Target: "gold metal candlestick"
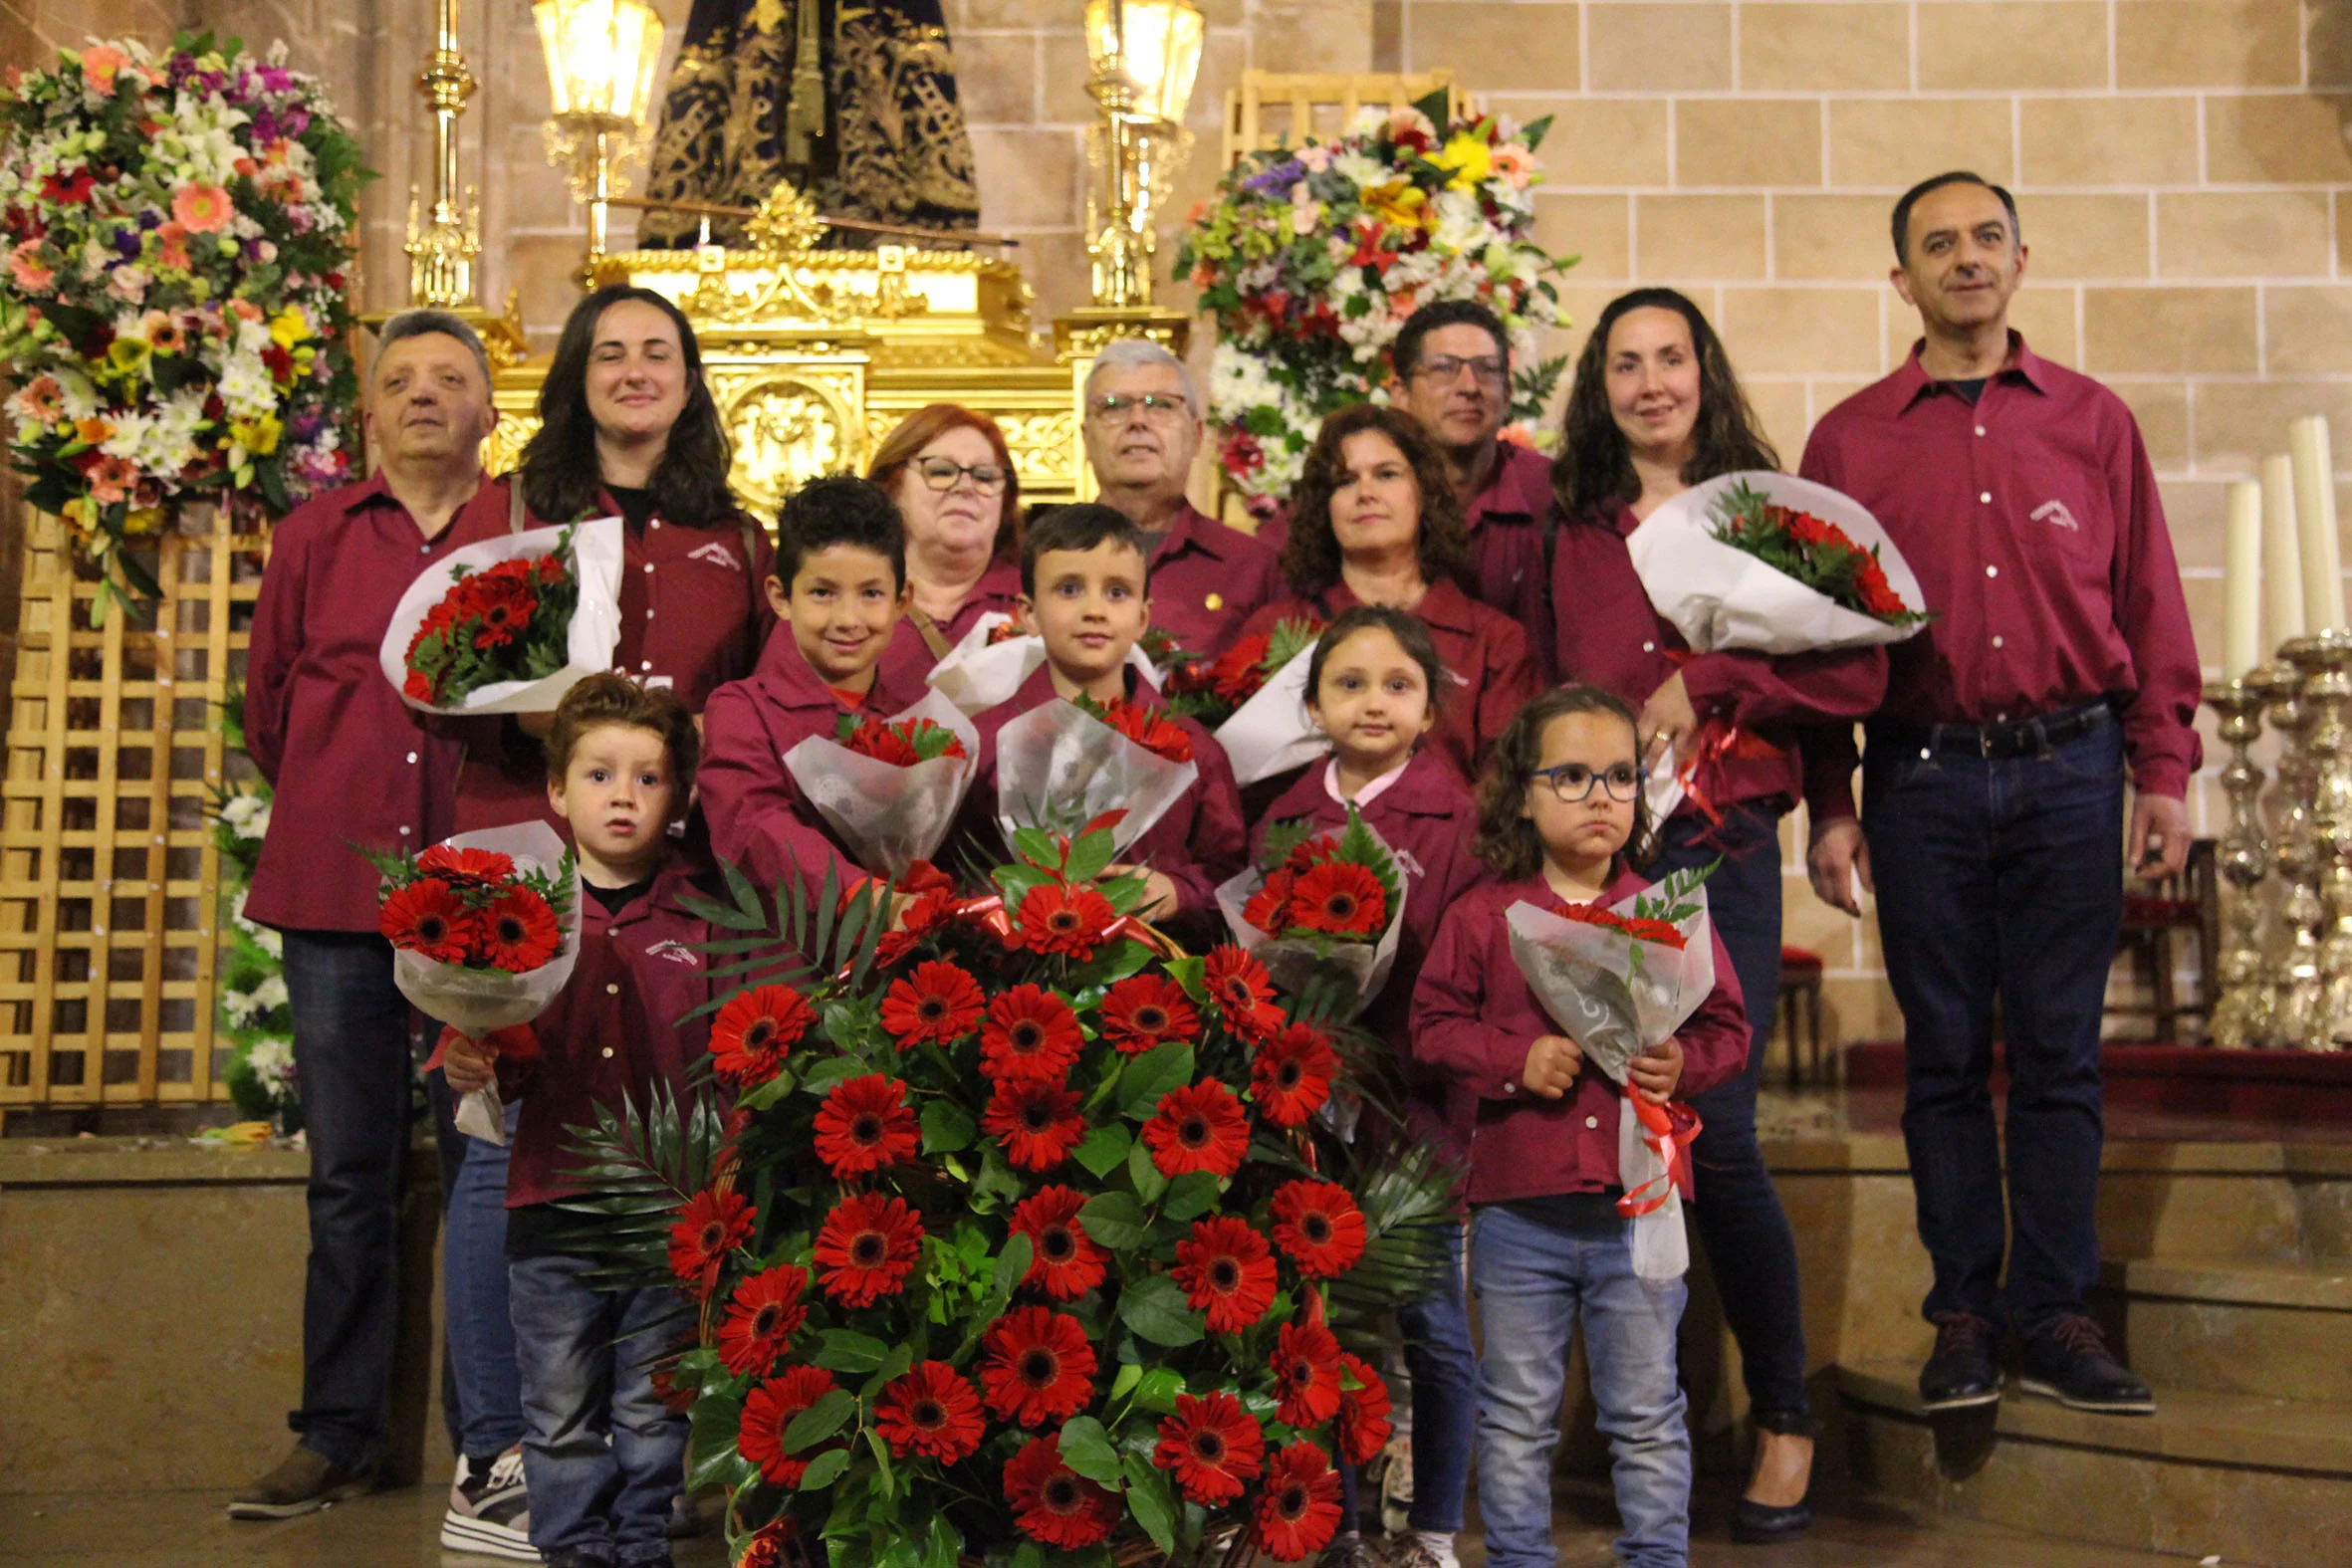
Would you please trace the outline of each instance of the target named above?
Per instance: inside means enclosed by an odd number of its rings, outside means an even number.
[[[2315,639],[2297,638],[2280,647],[2281,664],[2270,667],[2270,723],[2283,743],[2277,767],[2281,807],[2273,832],[2273,860],[2284,888],[2280,919],[2286,939],[2271,968],[2274,1042],[2292,1048],[2306,1048],[2318,1036],[2323,991],[2319,961],[2319,927],[2325,913],[2319,888],[2320,852],[2313,812],[2318,771],[2308,747],[2317,712],[2305,699],[2305,661],[2323,646]]]
[[[2256,670],[2236,681],[2208,683],[2203,698],[2221,717],[2219,732],[2232,757],[2220,778],[2230,804],[2230,825],[2219,847],[2219,873],[2234,890],[2226,914],[2218,974],[2219,994],[2211,1020],[2211,1042],[2220,1048],[2240,1049],[2268,1043],[2273,1023],[2272,996],[2264,970],[2260,939],[2262,912],[2259,889],[2268,868],[2269,850],[2259,818],[2258,797],[2264,775],[2251,761],[2248,748],[2261,735],[2261,714],[2270,697],[2268,671]]]
[[[2314,773],[2312,822],[2319,860],[2317,871],[2323,909],[2318,960],[2322,991],[2317,1026],[2303,1044],[2311,1050],[2336,1050],[2352,1043],[2352,632],[2331,630],[2302,641],[2317,646],[2299,649],[2292,655],[2304,671],[2304,701],[2316,711],[2308,745]]]
[[[1145,312],[1152,306],[1156,219],[1192,140],[1182,123],[1201,56],[1205,23],[1193,0],[1089,0],[1085,25],[1092,73],[1087,87],[1101,113],[1086,135],[1090,174],[1086,219],[1094,307]]]

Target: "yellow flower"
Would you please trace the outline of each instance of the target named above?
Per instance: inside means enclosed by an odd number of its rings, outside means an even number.
[[[124,531],[127,536],[140,537],[156,533],[161,528],[165,514],[161,508],[130,509],[125,519]]]
[[[1424,193],[1405,179],[1397,179],[1364,192],[1365,206],[1384,222],[1395,226],[1408,228],[1426,226],[1430,218]]]
[[[150,349],[146,342],[137,338],[116,337],[109,346],[108,355],[110,364],[117,372],[127,375],[137,372],[149,357]]]
[[[1458,189],[1471,188],[1489,177],[1493,167],[1492,152],[1484,136],[1462,131],[1451,138],[1433,161],[1441,168],[1453,171],[1451,186]]]
[[[266,456],[275,451],[283,432],[283,423],[274,416],[266,415],[249,422],[232,422],[230,429],[232,442],[254,456]]]
[[[290,310],[274,318],[270,324],[271,336],[281,347],[291,350],[312,336],[311,329],[298,312]]]

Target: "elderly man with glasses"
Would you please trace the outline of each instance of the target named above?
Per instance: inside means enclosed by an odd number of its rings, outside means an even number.
[[[1142,338],[1115,339],[1098,355],[1085,385],[1084,445],[1103,502],[1126,516],[1144,533],[1151,550],[1151,593],[1154,625],[1173,636],[1189,652],[1212,658],[1232,642],[1253,610],[1287,593],[1272,549],[1204,515],[1187,500],[1186,485],[1205,432],[1200,398],[1188,369],[1166,349]]]

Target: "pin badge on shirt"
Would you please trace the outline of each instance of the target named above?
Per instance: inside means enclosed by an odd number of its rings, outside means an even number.
[[[1222,593],[1212,592],[1206,596],[1204,603],[1207,609],[1214,611],[1222,609],[1224,602]]]

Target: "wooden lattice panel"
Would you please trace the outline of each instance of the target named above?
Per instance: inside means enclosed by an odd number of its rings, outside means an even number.
[[[1345,133],[1361,108],[1374,107],[1387,111],[1410,107],[1440,90],[1454,95],[1452,70],[1441,69],[1420,74],[1287,74],[1256,70],[1246,71],[1240,86],[1227,92],[1221,168],[1230,168],[1242,153],[1287,145],[1294,146],[1311,137],[1327,141]]]
[[[247,626],[262,574],[267,535],[235,532],[225,511],[163,538],[150,560],[165,593],[150,627],[114,610],[93,629],[94,580],[76,570],[56,519],[27,513],[20,634],[0,816],[0,1104],[193,1103],[227,1098],[216,1077],[214,982],[221,925],[217,855],[207,809],[223,775],[223,739],[215,721],[227,678],[242,673]]]

